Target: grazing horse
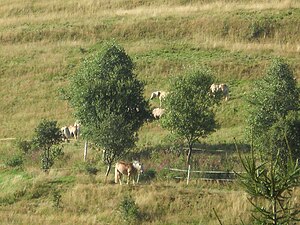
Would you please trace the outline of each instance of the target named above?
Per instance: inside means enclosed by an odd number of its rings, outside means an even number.
[[[221,84],[213,84],[210,86],[210,90],[214,97],[217,92],[223,93],[221,94],[225,97],[225,101],[227,101],[229,98],[229,89],[228,85],[227,85],[223,83]]]
[[[61,132],[63,141],[65,141],[69,142],[69,139],[71,136],[69,129],[67,126],[65,126],[61,128]]]
[[[75,123],[73,127],[73,125],[70,125],[68,128],[70,132],[70,136],[76,138],[74,139],[78,139],[79,136],[80,126],[79,124]]]
[[[155,119],[157,119],[161,118],[161,116],[165,113],[165,109],[159,108],[155,108],[152,110],[152,114]]]
[[[158,97],[160,102],[160,107],[162,106],[162,102],[166,97],[168,93],[169,92],[161,91],[155,91],[154,93],[153,91],[150,97],[150,101],[151,100],[157,97]]]
[[[122,176],[125,175],[127,176],[127,183],[128,185],[130,181],[132,178],[133,184],[140,182],[139,181],[139,177],[142,172],[143,174],[143,164],[138,161],[134,161],[131,163],[127,163],[123,161],[120,161],[116,163],[115,168],[115,183],[120,183],[121,186],[122,184]],[[136,178],[136,182],[135,180]]]

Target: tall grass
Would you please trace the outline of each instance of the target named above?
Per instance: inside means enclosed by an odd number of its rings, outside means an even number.
[[[113,224],[122,223],[122,216],[118,212],[118,207],[125,196],[131,195],[133,198],[142,215],[140,221],[143,224],[181,224],[185,223],[190,224],[194,223],[215,224],[217,220],[211,211],[214,207],[224,222],[231,224],[235,224],[241,219],[247,221],[251,218],[245,213],[249,208],[249,204],[246,199],[239,190],[231,189],[235,186],[224,187],[219,191],[220,186],[216,184],[208,189],[205,183],[191,183],[189,188],[182,184],[159,182],[153,184],[137,186],[133,187],[108,184],[104,185],[100,183],[96,184],[91,183],[87,184],[81,183],[79,177],[76,178],[76,183],[64,189],[60,189],[60,183],[55,183],[46,177],[40,177],[43,184],[37,181],[32,187],[27,187],[26,192],[23,197],[19,197],[18,201],[13,204],[3,206],[0,203],[0,218],[3,223],[8,224],[49,224],[66,223],[78,224],[82,223],[89,224]],[[53,190],[58,190],[61,195],[61,209],[56,209],[53,205],[52,198]],[[32,198],[29,205],[27,198]],[[223,204],[218,204],[221,199]],[[33,213],[28,214],[28,211]]]
[[[299,69],[297,64],[299,52],[298,39],[299,3],[295,1],[271,1],[267,3],[262,3],[258,1],[240,1],[233,3],[229,1],[204,1],[200,3],[196,1],[150,1],[142,3],[135,1],[96,1],[90,1],[66,1],[62,2],[54,1],[25,2],[13,1],[3,2],[0,11],[0,39],[2,44],[0,50],[1,70],[2,74],[0,78],[3,85],[0,91],[2,102],[1,112],[2,116],[0,121],[5,127],[0,132],[1,137],[19,136],[21,134],[29,137],[33,128],[42,117],[49,117],[56,118],[63,123],[72,123],[72,111],[65,102],[59,99],[58,89],[67,85],[68,77],[73,74],[82,58],[93,51],[92,45],[100,41],[114,38],[123,44],[134,59],[137,67],[136,72],[140,78],[147,81],[146,96],[152,91],[158,88],[167,89],[167,81],[169,77],[201,64],[212,67],[218,77],[224,81],[231,79],[246,79],[261,76],[261,72],[269,61],[272,56],[281,55],[288,58],[289,62],[295,67],[297,74]],[[253,29],[259,29],[259,33],[254,33]]]
[[[114,39],[122,45],[135,62],[135,72],[140,80],[146,81],[145,97],[149,99],[151,91],[168,90],[169,79],[190,69],[201,66],[211,67],[218,82],[226,82],[230,88],[230,101],[221,103],[216,110],[216,117],[221,129],[200,142],[211,147],[224,146],[230,150],[233,136],[243,144],[243,132],[247,115],[245,97],[251,90],[251,82],[264,75],[264,71],[274,56],[284,57],[294,70],[296,78],[300,79],[299,50],[300,3],[296,0],[271,0],[263,2],[258,0],[206,0],[198,1],[194,0],[124,1],[87,0],[75,1],[44,0],[38,1],[3,0],[0,4],[0,121],[1,125],[0,138],[12,137],[30,139],[36,126],[42,118],[57,120],[60,126],[73,124],[75,120],[72,108],[60,96],[59,89],[68,86],[69,78],[75,73],[83,58],[94,53],[103,41]],[[65,157],[63,162],[58,162],[49,175],[41,174],[38,153],[28,156],[24,162],[25,171],[16,170],[7,172],[4,166],[5,160],[18,151],[12,142],[1,141],[0,152],[2,156],[0,160],[0,221],[5,224],[114,224],[123,222],[116,209],[125,194],[131,194],[144,216],[142,224],[217,224],[217,220],[212,211],[214,207],[224,224],[239,224],[241,219],[247,224],[251,221],[247,212],[250,208],[244,196],[235,185],[224,186],[193,181],[188,188],[183,184],[172,181],[156,181],[152,183],[135,187],[121,187],[110,184],[104,185],[102,174],[104,166],[94,165],[101,170],[96,176],[84,173],[83,154],[84,140],[65,144]],[[145,154],[146,166],[162,173],[159,168],[172,160],[174,165],[184,166],[184,158],[177,158],[164,153],[164,138],[167,133],[156,121],[144,125],[139,133],[140,140],[136,147],[142,151],[150,151]],[[226,161],[224,157],[203,155],[195,156],[194,162],[203,169],[211,169],[214,163]],[[53,208],[53,193],[60,189],[62,209]],[[92,164],[99,160],[96,150],[90,150],[88,157]],[[152,107],[158,106],[158,102],[150,101]],[[222,169],[226,167],[225,163],[217,168]]]

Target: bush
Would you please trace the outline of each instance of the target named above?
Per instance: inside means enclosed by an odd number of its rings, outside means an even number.
[[[132,197],[133,196],[125,196],[123,200],[121,202],[119,206],[119,211],[124,221],[129,224],[134,224],[138,222],[137,220],[139,219],[140,215],[139,209],[134,200]]]
[[[11,158],[7,160],[6,159],[6,163],[5,161],[6,166],[13,167],[21,167],[23,164],[23,157],[20,155],[16,155]]]
[[[61,197],[62,197],[61,193],[57,190],[54,190],[52,194],[53,207],[58,209],[61,208],[62,208],[61,201]]]
[[[29,153],[32,149],[32,143],[31,141],[23,140],[19,139],[21,140],[17,140],[16,142],[16,146],[19,150],[25,154]]]
[[[276,22],[270,19],[266,18],[263,18],[252,22],[249,26],[249,31],[247,34],[248,40],[256,40],[256,39],[269,37],[273,35],[276,26]]]
[[[149,169],[145,171],[142,178],[143,180],[150,181],[154,179],[155,177],[156,179],[157,171],[156,173],[155,169]]]
[[[99,170],[94,165],[90,163],[87,163],[85,166],[85,172],[90,175],[96,175],[97,174]]]

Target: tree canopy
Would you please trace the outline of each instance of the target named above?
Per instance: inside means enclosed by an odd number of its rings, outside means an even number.
[[[35,148],[42,151],[41,159],[42,163],[42,169],[46,172],[50,169],[53,164],[55,159],[63,155],[62,147],[58,145],[62,142],[62,135],[60,130],[57,126],[57,121],[47,120],[48,119],[43,119],[38,125],[35,129],[34,136],[32,142]]]
[[[218,98],[213,98],[210,94],[210,86],[213,82],[213,78],[210,71],[206,69],[198,69],[200,70],[193,71],[186,75],[179,76],[173,79],[170,85],[171,89],[166,99],[165,104],[166,113],[162,116],[161,120],[164,127],[170,130],[174,133],[186,139],[190,149],[187,161],[190,163],[190,156],[193,144],[201,137],[205,137],[212,132],[215,131],[216,125],[215,116],[212,108]]]
[[[101,148],[106,150],[106,155],[110,156],[107,162],[110,166],[114,159],[121,156],[127,150],[133,146],[136,139],[136,133],[149,116],[149,103],[143,98],[144,83],[138,80],[133,71],[134,65],[131,59],[122,47],[114,43],[109,42],[104,44],[100,50],[95,54],[85,60],[75,76],[71,78],[70,87],[68,91],[68,98],[75,111],[76,118],[80,120],[83,128],[83,137],[87,140],[91,141]]]
[[[286,140],[292,146],[299,149],[300,143],[298,136],[300,129],[299,124],[299,114],[298,114],[300,102],[299,101],[299,89],[296,84],[292,71],[288,64],[281,59],[275,59],[267,71],[266,76],[256,82],[253,88],[252,94],[249,97],[249,103],[248,134],[249,140],[251,137],[256,148],[260,150],[265,149],[271,149],[273,157],[281,146],[285,149],[287,149]],[[264,152],[268,154],[270,152]]]

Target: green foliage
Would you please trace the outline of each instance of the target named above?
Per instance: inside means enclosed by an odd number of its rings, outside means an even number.
[[[299,89],[298,89],[292,72],[288,65],[280,59],[275,59],[267,71],[267,75],[262,79],[256,82],[251,93],[249,100],[250,105],[248,122],[248,128],[247,135],[249,139],[253,138],[254,144],[259,151],[269,149],[271,152],[265,152],[264,156],[272,152],[272,156],[276,155],[277,146],[273,142],[273,147],[269,148],[269,139],[274,140],[275,137],[278,137],[286,131],[288,135],[289,143],[293,146],[299,146],[299,141],[295,136],[299,129],[297,127],[299,123],[296,115],[299,108]],[[282,146],[282,141],[278,144]],[[281,133],[277,131],[281,129]]]
[[[20,139],[16,141],[16,147],[22,152],[26,154],[30,152],[32,149],[32,142],[27,140],[22,140]]]
[[[270,145],[271,152],[279,151],[280,156],[282,160],[286,161],[288,159],[289,153],[286,149],[293,149],[292,153],[292,157],[295,159],[300,158],[300,121],[298,112],[290,111],[286,117],[280,118],[270,128],[267,134],[270,138],[265,141],[266,145]]]
[[[53,207],[58,209],[62,208],[62,204],[61,199],[62,195],[61,194],[58,190],[54,190],[52,194]]]
[[[35,130],[35,134],[33,138],[32,142],[36,147],[42,151],[41,158],[42,170],[47,171],[51,168],[54,163],[55,158],[59,158],[58,157],[63,155],[62,147],[58,146],[58,144],[62,142],[62,138],[60,130],[57,126],[57,122],[44,119],[38,125]]]
[[[148,169],[143,173],[143,174],[141,178],[141,180],[151,181],[152,180],[156,178],[157,173],[155,169],[150,169],[152,168]]]
[[[259,19],[253,20],[249,26],[248,38],[249,40],[253,40],[261,38],[265,38],[268,37],[273,34],[276,26],[276,22],[273,20],[269,18],[261,18]]]
[[[37,145],[37,147],[42,150],[50,148],[53,144],[54,145],[58,144],[62,142],[62,138],[60,130],[57,126],[57,121],[53,121],[45,119],[43,119],[38,125],[35,129],[34,137],[32,141],[36,147]]]
[[[129,224],[138,224],[138,220],[140,217],[140,213],[139,209],[132,196],[125,196],[119,205],[119,211],[124,221]]]
[[[185,76],[179,76],[172,80],[170,87],[172,88],[166,99],[165,104],[166,112],[161,120],[163,127],[168,129],[177,135],[187,140],[191,153],[191,149],[194,142],[201,138],[205,137],[215,130],[216,126],[215,116],[212,108],[218,99],[213,97],[209,94],[210,86],[213,82],[213,79],[210,71],[206,69],[202,69],[193,71]],[[188,158],[188,164],[190,159]]]
[[[246,173],[237,175],[241,184],[250,195],[249,201],[254,207],[254,212],[253,216],[259,224],[293,224],[292,221],[300,221],[297,216],[300,212],[299,208],[294,208],[292,200],[293,192],[293,188],[298,186],[300,183],[300,169],[298,161],[293,161],[291,157],[285,162],[286,167],[282,167],[282,160],[278,153],[276,159],[269,161],[264,161],[260,162],[256,159],[252,149],[252,155],[243,159],[240,154],[240,158]],[[261,199],[265,200],[265,203],[258,201]]]
[[[86,163],[85,166],[85,170],[87,174],[92,175],[96,175],[98,173],[99,169],[97,169],[97,167],[91,163]]]
[[[177,134],[175,134],[171,133],[166,135],[163,140],[163,143],[168,146],[168,152],[173,154],[180,155],[183,151],[184,143],[184,139],[180,136]]]
[[[92,142],[100,148],[106,150],[106,161],[110,166],[116,157],[120,157],[129,149],[133,147],[136,140],[136,133],[140,127],[150,115],[148,103],[143,97],[144,83],[138,80],[133,71],[134,66],[132,61],[123,48],[114,43],[105,43],[102,47],[96,54],[85,60],[75,76],[71,80],[71,84],[67,93],[69,101],[74,108],[76,117],[80,120],[83,126],[83,130],[82,135],[88,140]]]
[[[23,166],[23,156],[21,155],[15,155],[10,158],[6,160],[5,164],[10,167],[19,167]]]

